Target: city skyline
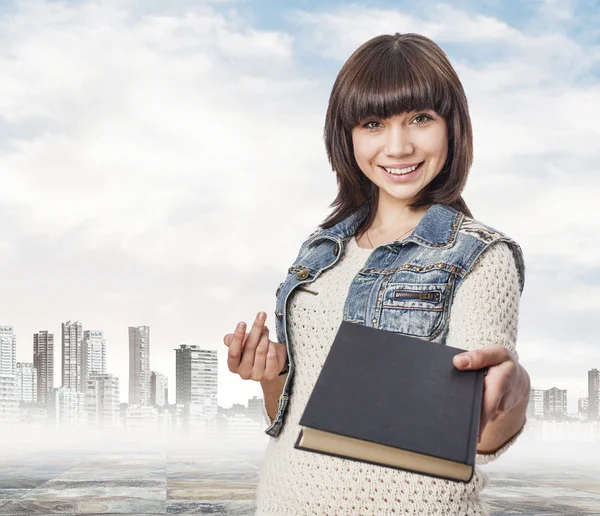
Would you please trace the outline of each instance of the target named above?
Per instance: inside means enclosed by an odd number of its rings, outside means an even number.
[[[103,330],[84,330],[81,321],[62,322],[62,349],[66,350],[61,365],[61,386],[49,388],[47,404],[38,403],[38,384],[44,382],[47,373],[38,372],[33,362],[16,362],[17,335],[12,325],[0,325],[0,361],[6,374],[0,375],[0,423],[12,423],[23,420],[24,416],[55,426],[92,425],[101,428],[113,428],[127,422],[127,426],[188,425],[215,419],[219,413],[218,396],[218,351],[204,349],[200,346],[183,344],[176,348],[175,403],[170,405],[168,398],[168,376],[150,369],[150,326],[128,327],[130,354],[129,403],[120,403],[120,378],[106,371],[107,350]],[[530,420],[563,418],[572,416],[581,421],[596,422],[600,413],[600,372],[596,367],[587,371],[587,398],[577,397],[577,413],[568,412],[568,391],[555,386],[544,390],[534,383],[531,389],[527,415]],[[40,358],[54,336],[45,329],[33,335],[32,358],[43,366],[48,366],[48,361]],[[263,400],[254,395],[248,402],[248,413],[256,413]],[[45,405],[45,416],[39,411]]]
[[[128,403],[121,403],[120,378],[106,371],[107,354],[106,341],[102,330],[84,330],[81,321],[61,322],[61,386],[55,387],[48,374],[55,364],[50,359],[52,352],[53,334],[45,330],[33,334],[32,357],[34,362],[16,362],[16,334],[13,325],[0,325],[0,426],[26,423],[43,424],[58,427],[84,427],[114,428],[126,423],[127,427],[154,425],[171,426],[203,424],[218,417],[218,362],[217,351],[204,349],[196,345],[182,345],[175,351],[177,356],[176,385],[176,404],[168,405],[168,376],[150,369],[150,326],[128,327],[129,353]],[[39,403],[38,394],[43,394],[44,401]],[[39,384],[45,385],[44,390],[40,393]]]
[[[83,323],[69,320],[69,321],[59,323],[63,332],[69,336],[81,334],[79,341],[79,352],[75,347],[71,354],[75,363],[69,360],[69,369],[66,373],[66,381],[63,371],[63,357],[54,353],[54,332],[47,330],[40,330],[33,334],[33,342],[30,356],[27,360],[27,351],[21,349],[26,347],[18,337],[18,333],[12,325],[0,325],[0,328],[10,328],[11,333],[10,342],[11,355],[14,348],[18,352],[14,353],[16,365],[17,355],[25,358],[20,363],[38,363],[43,370],[47,370],[47,377],[51,387],[71,386],[63,385],[63,381],[70,382],[69,378],[74,375],[79,390],[85,381],[87,362],[87,346],[89,346],[90,364],[89,374],[105,374],[108,370],[107,365],[110,354],[110,347],[107,343],[103,330],[86,330]],[[175,371],[170,375],[160,371],[149,370],[149,355],[148,358],[148,382],[150,382],[151,373],[156,372],[167,380],[175,377]],[[129,402],[129,389],[121,390],[121,402]],[[44,384],[38,384],[38,399],[43,400]],[[4,358],[5,363],[13,363],[7,353],[0,353],[0,359]],[[137,328],[150,328],[149,324],[136,327],[130,326],[126,328],[131,336],[131,330]],[[125,383],[129,386],[129,375],[122,376],[115,375],[128,381]],[[77,363],[83,372],[77,373]],[[55,380],[56,377],[62,379],[58,384]],[[48,368],[48,363],[53,363],[53,368]],[[149,389],[146,397],[150,400],[150,393]],[[58,375],[54,374],[58,368]],[[129,370],[129,361],[126,368]],[[6,341],[0,340],[0,344]],[[6,368],[7,372],[9,368],[7,364]],[[66,344],[68,348],[68,338]]]
[[[81,328],[81,348],[85,347],[84,342],[94,340],[97,346],[92,353],[94,364],[100,364],[99,366],[93,365],[89,374],[107,374],[106,363],[108,355],[106,341],[103,330],[83,330],[83,325],[77,321],[73,322],[61,323],[63,328],[68,328],[70,324],[77,328]],[[177,360],[174,374],[170,375],[151,369],[149,359],[149,353],[147,353],[147,372],[148,382],[147,401],[140,405],[148,404],[152,402],[152,375],[157,374],[159,378],[159,382],[163,382],[168,385],[170,378],[175,378],[173,385],[176,387],[170,391],[166,388],[164,390],[167,394],[167,403],[172,404],[177,403]],[[596,392],[596,403],[589,406],[600,406],[600,373],[597,368],[593,368],[586,371],[586,377],[585,388],[580,390],[587,394],[586,399],[593,399]],[[130,349],[132,344],[137,345],[139,339],[140,329],[143,333],[142,340],[149,342],[150,328],[149,324],[136,327],[128,326]],[[53,334],[47,330],[41,330],[33,335],[34,344],[33,349],[39,346],[42,350],[42,343],[50,347],[50,344],[46,344],[46,340],[51,343]],[[19,341],[17,333],[12,325],[0,325],[0,329],[4,328],[5,335],[9,334],[9,328],[12,333],[10,333],[11,353],[13,348],[19,349],[18,343]],[[176,353],[185,349],[189,351],[194,350],[200,350],[203,352],[213,354],[216,361],[218,351],[207,349],[197,345],[180,344],[179,349],[175,348]],[[549,387],[543,388],[532,377],[532,393],[535,391],[545,392],[550,391],[567,391],[567,389],[562,389],[560,385],[553,385]],[[575,407],[576,410],[569,410],[567,405],[567,413],[572,414],[577,414],[580,410],[580,402],[584,397],[571,394],[569,397],[571,407]],[[120,402],[124,402],[124,397],[131,405],[129,391],[124,392],[121,389]],[[126,376],[127,384],[131,387],[132,377]],[[32,358],[31,363],[35,366],[35,353],[32,353]],[[42,392],[38,386],[38,399],[41,399]],[[234,405],[240,401],[232,401],[231,406]],[[540,398],[539,403],[547,403]],[[84,359],[80,358],[82,364],[84,364]],[[80,352],[82,358],[85,352]],[[94,344],[90,344],[91,350]],[[2,353],[0,353],[0,359],[2,359]],[[55,361],[54,367],[58,367]],[[595,391],[593,385],[597,385]],[[176,394],[170,394],[173,390]],[[259,396],[253,395],[254,399]],[[128,367],[131,368],[131,362]],[[113,375],[120,379],[121,377]],[[533,402],[530,398],[530,404]],[[40,344],[36,344],[39,340]],[[592,407],[592,415],[594,414]],[[83,368],[85,372],[85,365]]]

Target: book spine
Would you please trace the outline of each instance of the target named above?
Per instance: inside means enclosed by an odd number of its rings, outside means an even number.
[[[478,439],[473,437],[478,435],[480,423],[482,407],[484,384],[486,370],[477,370],[474,376],[475,386],[472,407],[471,411],[472,415],[472,422],[471,429],[469,433],[467,451],[468,449],[468,453],[464,464],[475,465],[475,461],[476,451],[478,443]]]

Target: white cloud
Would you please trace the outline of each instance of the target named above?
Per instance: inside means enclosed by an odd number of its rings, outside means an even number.
[[[516,43],[523,37],[519,32],[502,21],[492,17],[467,13],[456,9],[447,4],[438,4],[427,9],[427,17],[425,18],[395,9],[379,9],[353,4],[341,7],[335,11],[309,12],[298,10],[290,15],[290,19],[309,28],[311,44],[329,58],[345,60],[359,46],[370,38],[383,33],[401,33],[416,32],[437,41],[466,43],[477,42],[503,42]]]
[[[555,20],[563,24],[570,21],[574,21],[575,17],[573,11],[573,0],[543,0],[539,2],[538,9],[540,15],[544,17],[545,20]]]
[[[314,159],[299,156],[300,150],[318,142],[316,137],[306,135],[305,126],[318,121],[306,118],[306,107],[289,101],[293,97],[312,94],[316,82],[307,78],[288,77],[292,39],[288,34],[245,27],[234,17],[206,10],[177,17],[143,16],[137,19],[129,12],[89,2],[76,6],[35,2],[4,22],[11,29],[0,52],[0,111],[8,122],[34,124],[41,119],[51,128],[31,138],[12,142],[12,149],[0,159],[6,185],[0,198],[21,204],[25,231],[59,235],[85,223],[84,239],[89,247],[118,245],[137,255],[143,246],[143,259],[174,265],[183,262],[206,263],[220,255],[229,235],[223,235],[223,227],[242,229],[254,217],[259,220],[271,211],[267,204],[283,200],[271,197],[271,186],[276,192],[290,184],[299,192],[308,192],[308,182],[297,183],[294,178]],[[183,204],[196,205],[200,209],[188,211],[188,219],[175,227],[166,221]],[[208,239],[214,244],[208,252],[200,244]],[[246,220],[239,224],[240,208]]]

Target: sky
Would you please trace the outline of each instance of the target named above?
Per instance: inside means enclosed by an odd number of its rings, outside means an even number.
[[[223,338],[241,319],[250,324],[258,311],[265,311],[273,336],[275,292],[305,239],[329,213],[336,191],[335,177],[327,160],[321,134],[330,90],[343,62],[365,41],[382,33],[417,32],[434,40],[446,52],[465,87],[474,129],[474,162],[464,196],[476,218],[512,236],[523,248],[527,270],[521,309],[517,351],[535,387],[568,389],[569,412],[577,411],[577,398],[587,396],[587,370],[600,367],[597,324],[600,307],[600,212],[597,208],[600,195],[600,10],[597,2],[549,1],[515,2],[321,2],[138,0],[70,1],[27,0],[2,2],[0,16],[0,323],[15,326],[18,361],[31,362],[33,333],[46,329],[55,334],[55,386],[60,384],[60,322],[80,320],[84,329],[105,331],[108,371],[120,377],[122,401],[128,400],[128,326],[150,325],[151,368],[169,376],[170,402],[175,402],[175,348],[185,343],[219,351],[219,405],[227,407],[263,394],[258,383],[228,372]]]

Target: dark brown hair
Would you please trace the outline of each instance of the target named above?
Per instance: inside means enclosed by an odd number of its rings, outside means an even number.
[[[421,35],[412,33],[398,34],[380,35],[366,42],[353,53],[343,66],[337,77],[331,92],[325,123],[324,136],[328,159],[337,177],[338,193],[331,206],[335,209],[319,227],[326,229],[336,224],[367,203],[369,207],[368,214],[356,232],[359,236],[370,226],[376,214],[379,192],[378,187],[365,176],[355,160],[352,139],[352,129],[369,117],[384,119],[399,114],[431,108],[445,119],[448,129],[448,156],[440,173],[418,195],[409,206],[413,209],[435,203],[448,205],[471,216],[470,211],[461,196],[473,158],[472,130],[466,97],[460,80],[442,49],[431,40]]]

